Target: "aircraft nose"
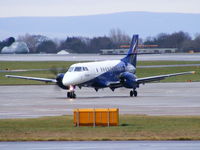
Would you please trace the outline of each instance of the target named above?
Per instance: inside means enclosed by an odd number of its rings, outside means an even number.
[[[73,78],[74,77],[70,76],[67,72],[64,76],[62,81],[63,85],[67,86],[71,85]]]
[[[68,86],[78,84],[79,80],[78,82],[79,78],[77,75],[69,73],[66,73],[63,78],[62,83],[63,81],[63,85]]]

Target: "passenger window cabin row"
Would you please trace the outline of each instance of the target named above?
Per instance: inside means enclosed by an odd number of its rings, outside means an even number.
[[[104,67],[96,68],[96,72],[102,72],[113,71],[111,72],[121,71],[125,70],[125,67],[123,66],[116,66],[114,67]],[[77,72],[88,71],[90,70],[86,67],[70,67],[68,70],[68,72]]]
[[[124,71],[125,69],[125,67],[123,66],[117,66],[113,67],[102,67],[98,68],[100,69],[96,68],[96,72],[100,72],[98,71],[105,72],[110,71],[114,72],[119,71]]]

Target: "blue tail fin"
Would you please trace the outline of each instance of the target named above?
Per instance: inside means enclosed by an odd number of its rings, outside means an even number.
[[[137,59],[137,55],[138,41],[138,37],[140,36],[136,35],[133,35],[131,43],[130,48],[126,56],[127,57],[125,57],[121,60],[124,61],[124,62],[132,64],[135,68],[136,67]]]

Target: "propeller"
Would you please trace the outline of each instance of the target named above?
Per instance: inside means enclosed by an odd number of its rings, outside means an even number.
[[[57,82],[57,86],[55,86],[55,88],[57,91],[58,89],[60,90],[61,87],[62,89],[67,89],[68,87],[66,87],[62,84],[62,79],[63,79],[65,72],[67,72],[68,68],[56,68],[56,67],[53,67],[49,69],[51,73],[54,75],[54,77],[52,77],[56,79]],[[57,88],[60,87],[60,88]]]
[[[68,68],[59,68],[53,67],[49,69],[51,73],[55,76],[56,76],[60,73],[64,73],[68,71]]]
[[[119,79],[120,83],[124,84],[125,83],[125,79],[123,75],[124,74],[120,74]]]

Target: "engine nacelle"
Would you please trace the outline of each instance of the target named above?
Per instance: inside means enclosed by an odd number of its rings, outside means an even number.
[[[61,74],[58,74],[56,78],[57,84],[60,88],[65,89],[69,89],[69,87],[65,87],[67,86],[63,85],[62,81],[64,76],[64,73],[59,73]]]
[[[127,72],[125,72],[121,74],[120,77],[120,81],[123,85],[124,87],[129,88],[135,88],[139,87],[136,81],[136,77],[137,78],[133,73]]]

